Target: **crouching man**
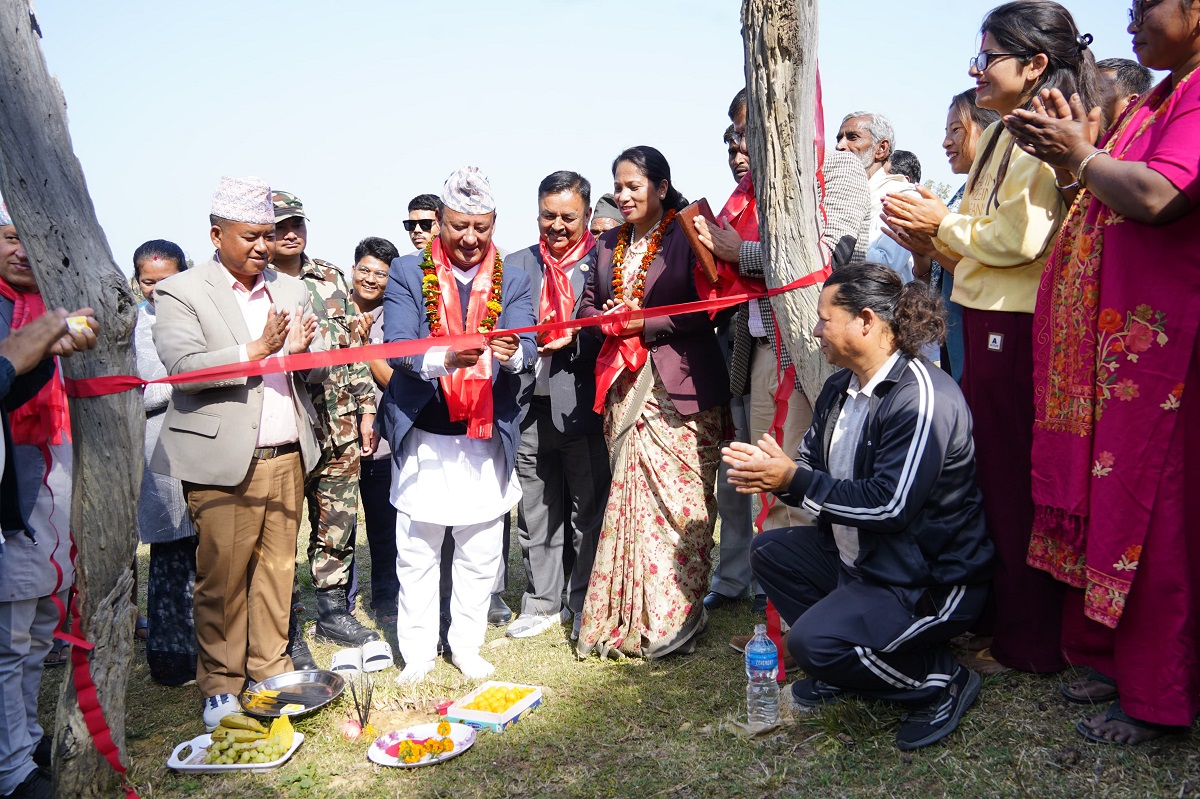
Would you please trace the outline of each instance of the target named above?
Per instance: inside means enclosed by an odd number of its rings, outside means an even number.
[[[968,630],[983,608],[991,574],[992,546],[987,537],[976,480],[970,412],[954,380],[916,353],[945,334],[945,322],[938,303],[921,284],[904,285],[893,270],[878,264],[855,264],[833,273],[821,293],[814,333],[828,362],[843,368],[827,381],[815,405],[813,422],[793,462],[768,435],[754,445],[735,442],[723,451],[732,484],[742,493],[773,492],[784,502],[804,508],[816,517],[818,526],[782,528],[759,535],[751,548],[752,573],[791,627],[785,644],[807,676],[791,685],[792,700],[807,708],[830,704],[850,694],[910,706],[897,734],[898,748],[909,750],[932,744],[952,732],[979,692],[980,676],[956,664],[948,640]]]

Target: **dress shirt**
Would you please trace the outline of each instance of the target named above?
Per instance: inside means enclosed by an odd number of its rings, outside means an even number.
[[[551,362],[554,352],[538,356],[534,366],[535,381],[534,394],[538,396],[550,396],[550,374]],[[565,270],[569,281],[574,281],[577,269],[576,264],[572,264]],[[543,276],[543,281],[547,280],[544,267]],[[535,299],[535,303],[540,301],[540,297]]]
[[[291,396],[290,375],[287,371],[262,375],[263,398],[258,429],[257,447],[271,447],[297,442],[299,438],[296,408]],[[258,276],[252,289],[248,289],[226,268],[225,273],[237,302],[250,335],[255,338],[262,335],[273,303],[262,275]],[[241,362],[249,361],[247,345],[241,345],[239,354]],[[295,318],[296,309],[282,309],[291,312],[294,324],[302,321]],[[290,342],[286,340],[280,354],[287,354]]]
[[[423,379],[436,379],[450,374],[454,369],[445,367],[445,355],[450,348],[442,345],[428,349],[423,357],[419,373]],[[467,270],[463,270],[452,264],[451,268],[456,279],[460,285],[460,292],[464,286],[468,288],[479,271],[480,265],[476,265]],[[519,372],[523,365],[523,350],[518,346],[517,350],[508,361],[499,363],[500,367],[510,372]],[[485,349],[483,357],[492,357],[490,350]]]

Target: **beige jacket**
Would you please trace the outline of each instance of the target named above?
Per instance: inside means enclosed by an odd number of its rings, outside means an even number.
[[[236,486],[246,477],[257,441],[262,404],[262,378],[256,377],[176,385],[150,465],[151,471],[201,485]],[[214,259],[159,283],[155,289],[157,322],[154,328],[154,342],[160,358],[169,375],[238,362],[242,346],[253,340],[223,267]],[[304,382],[319,383],[328,375],[328,367],[292,373],[291,391],[305,471],[314,469],[320,454],[313,428],[317,418]],[[269,269],[263,274],[276,307],[291,309],[300,306],[306,314],[312,312],[311,296],[301,281]],[[318,336],[310,346],[314,352],[322,347]]]

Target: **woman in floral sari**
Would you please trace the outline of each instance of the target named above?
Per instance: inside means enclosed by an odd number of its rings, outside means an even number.
[[[1182,400],[1200,385],[1200,212],[1200,75],[1200,0],[1135,0],[1130,15],[1135,54],[1144,66],[1172,72],[1159,86],[1129,107],[1095,146],[1100,116],[1075,98],[1047,92],[1030,112],[1016,112],[1004,121],[1023,148],[1056,168],[1059,183],[1076,195],[1042,280],[1035,313],[1037,407],[1033,459],[1036,520],[1028,561],[1075,588],[1064,616],[1064,649],[1071,661],[1093,667],[1091,674],[1063,688],[1067,698],[1083,702],[1116,701],[1104,712],[1077,725],[1089,740],[1132,744],[1190,726],[1200,708],[1200,539],[1186,529],[1200,513],[1200,414]]]
[[[653,657],[692,651],[708,620],[702,602],[708,586],[716,511],[715,486],[721,440],[726,434],[729,377],[710,318],[704,312],[645,320],[629,319],[602,325],[605,341],[597,362],[597,412],[604,413],[613,479],[583,613],[577,653]],[[580,317],[698,300],[694,274],[695,261],[687,239],[675,223],[675,215],[687,202],[671,184],[669,165],[658,150],[645,146],[627,149],[613,162],[614,196],[626,223],[598,237],[596,271],[585,288]]]

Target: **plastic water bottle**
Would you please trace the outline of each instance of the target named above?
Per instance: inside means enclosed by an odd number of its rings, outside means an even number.
[[[748,726],[753,729],[760,729],[779,723],[779,687],[776,679],[778,667],[778,654],[776,646],[766,635],[766,624],[756,624],[754,637],[749,641],[744,650],[747,679],[747,708]]]

